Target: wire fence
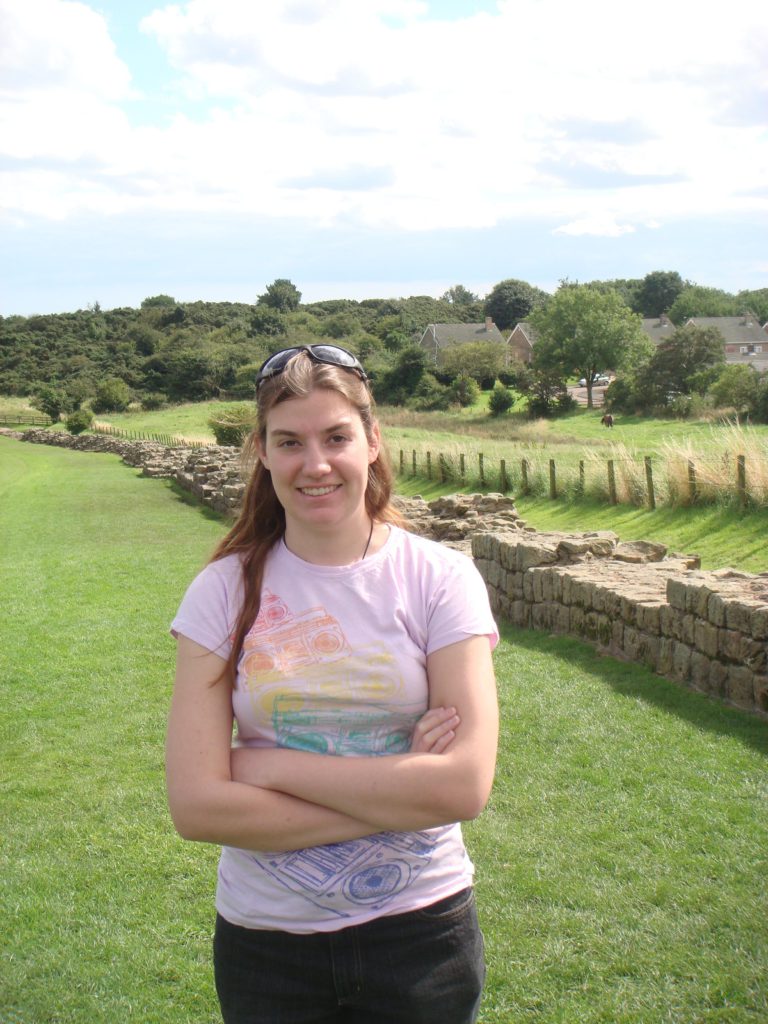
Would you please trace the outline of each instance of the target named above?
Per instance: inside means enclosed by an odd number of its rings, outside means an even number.
[[[163,433],[129,430],[95,422],[87,429],[94,433],[115,437],[120,439],[153,442],[169,447],[199,448],[212,447],[214,443],[198,440],[192,440],[181,436]]]
[[[586,458],[577,459],[538,457],[489,458],[484,453],[438,452],[427,449],[406,451],[400,448],[395,470],[401,479],[420,479],[471,488],[482,492],[495,491],[523,496],[547,496],[552,499],[585,498],[611,504],[626,504],[654,509],[660,504],[679,506],[724,502],[735,503],[742,508],[768,507],[768,458],[750,459],[742,453],[692,456],[685,451],[670,451],[655,457],[618,455],[606,458],[589,451]]]

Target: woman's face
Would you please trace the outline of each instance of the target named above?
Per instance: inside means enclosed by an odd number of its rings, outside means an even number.
[[[259,457],[270,473],[276,494],[285,511],[287,537],[298,532],[321,535],[340,528],[366,530],[369,522],[365,507],[368,467],[378,457],[380,438],[377,426],[371,440],[367,438],[360,415],[345,397],[336,391],[317,389],[306,397],[287,400],[275,406],[267,415],[265,441],[259,445]]]

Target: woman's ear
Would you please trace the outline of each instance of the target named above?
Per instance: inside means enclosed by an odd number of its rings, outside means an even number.
[[[369,464],[375,462],[378,457],[381,445],[381,439],[380,430],[377,422],[374,422],[372,426],[371,437],[368,444],[369,450]]]
[[[269,470],[266,448],[261,438],[258,438],[256,442],[256,453],[259,460],[261,462],[265,469]]]

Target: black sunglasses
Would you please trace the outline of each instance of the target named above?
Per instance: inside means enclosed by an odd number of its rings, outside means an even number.
[[[339,367],[357,373],[362,381],[367,381],[368,378],[362,366],[353,353],[339,346],[326,344],[293,346],[279,351],[268,357],[259,369],[256,378],[256,390],[266,380],[270,379],[282,373],[290,360],[299,353],[304,352],[315,362]]]

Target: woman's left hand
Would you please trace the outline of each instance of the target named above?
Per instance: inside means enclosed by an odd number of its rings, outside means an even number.
[[[442,753],[450,744],[455,737],[460,720],[455,707],[439,707],[428,710],[419,720],[413,730],[410,748],[410,753],[430,753],[435,754]]]

